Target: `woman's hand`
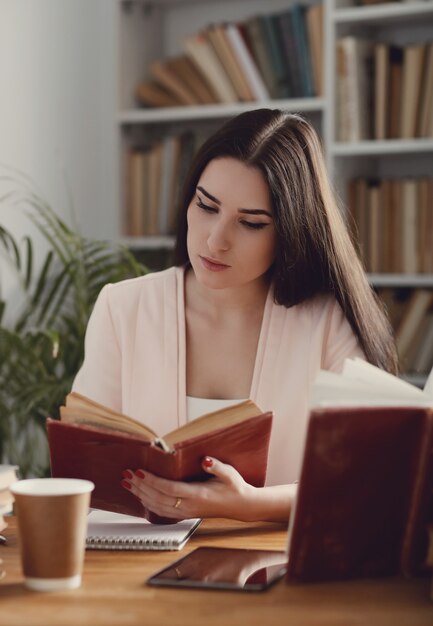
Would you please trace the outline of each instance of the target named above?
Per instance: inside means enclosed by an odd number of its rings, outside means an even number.
[[[291,495],[286,488],[291,486],[256,488],[246,483],[236,469],[211,457],[205,457],[202,463],[203,469],[214,477],[209,481],[192,483],[173,481],[158,477],[142,469],[124,471],[121,483],[123,487],[131,492],[142,502],[144,507],[160,516],[176,519],[223,517],[245,521],[266,520],[287,521],[290,509]]]

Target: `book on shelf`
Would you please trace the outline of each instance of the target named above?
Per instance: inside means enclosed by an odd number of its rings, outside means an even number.
[[[414,331],[411,341],[407,349],[404,360],[404,369],[406,373],[417,375],[424,375],[432,369],[433,365],[433,337],[431,328],[433,321],[433,309],[423,315],[418,326]]]
[[[351,179],[348,184],[348,213],[350,221],[350,230],[354,244],[359,254],[365,265],[368,257],[368,233],[367,208],[368,204],[367,199],[368,190],[366,177],[357,179]]]
[[[253,58],[243,37],[240,29],[238,25],[234,23],[228,23],[225,27],[225,31],[227,39],[237,59],[239,65],[245,77],[255,101],[261,101],[269,99],[270,95],[265,83],[262,78]]]
[[[209,82],[200,70],[190,58],[184,54],[166,60],[167,67],[177,76],[179,80],[183,82],[185,86],[195,97],[200,104],[212,104],[217,102],[217,98]]]
[[[323,3],[320,2],[306,7],[306,14],[307,34],[309,43],[314,84],[315,94],[321,97],[324,93],[323,61],[324,57],[323,32],[324,15],[323,8]]]
[[[352,578],[386,576],[401,573],[406,576],[428,573],[427,555],[429,526],[433,521],[433,373],[422,390],[360,359],[346,359],[341,374],[321,371],[311,387],[311,409],[298,488],[289,523],[288,579],[295,581],[323,581]]]
[[[375,65],[374,80],[374,135],[375,139],[382,140],[387,138],[387,120],[389,112],[389,50],[387,45],[383,43],[379,43],[374,46],[374,61]]]
[[[267,459],[272,420],[272,412],[264,412],[250,400],[242,402],[202,416],[161,437],[143,423],[114,411],[79,394],[73,392],[67,396],[65,406],[60,409],[61,421],[47,418],[47,429],[53,477],[71,477],[87,479],[95,483],[91,501],[92,507],[146,518],[153,522],[163,523],[168,521],[145,509],[135,497],[120,486],[122,472],[127,468],[142,469],[171,480],[204,480],[210,477],[201,467],[202,460],[207,454],[235,467],[247,482],[255,486],[263,486],[266,474]]]
[[[138,101],[141,105],[153,107],[170,107],[179,106],[183,103],[177,96],[155,81],[151,80],[149,81],[144,81],[139,83],[136,89],[136,96]]]
[[[269,56],[271,61],[271,65],[277,86],[278,92],[278,98],[289,98],[293,95],[291,91],[286,70],[286,65],[284,55],[284,51],[281,46],[278,30],[277,19],[275,15],[266,14],[259,17],[262,28],[262,32],[265,42],[266,47],[269,51]]]
[[[372,86],[373,64],[373,45],[369,40],[358,38],[350,35],[337,40],[337,67],[338,79],[341,83],[337,95],[338,114],[340,121],[338,128],[338,140],[345,142],[354,142],[364,140],[372,137]]]
[[[403,317],[396,331],[396,345],[400,361],[404,367],[405,363],[412,346],[416,339],[416,335],[418,330],[422,324],[424,319],[433,305],[433,289],[426,289],[418,288],[413,290],[405,309]]]
[[[389,233],[385,238],[381,237],[381,233],[379,234],[380,244],[382,248],[381,255],[381,271],[387,273],[392,272],[394,260],[397,255],[397,241],[396,237],[399,232],[399,204],[394,202],[393,191],[393,185],[391,179],[384,179],[381,181],[380,194],[380,210],[382,213],[382,218],[380,225],[382,229],[382,233]]]
[[[170,224],[176,201],[175,192],[176,194],[176,185],[178,174],[182,140],[181,135],[169,135],[162,140],[161,170],[159,196],[159,204],[157,213],[158,219],[158,231],[159,235],[170,235]]]
[[[419,269],[418,250],[418,211],[419,207],[417,193],[418,182],[413,179],[404,179],[401,181],[402,201],[403,210],[402,213],[402,269],[403,273],[412,274],[416,273]]]
[[[214,49],[204,33],[196,33],[185,38],[184,45],[187,54],[205,76],[211,85],[217,97],[219,102],[228,104],[236,102],[238,99],[237,94],[220,61]]]
[[[383,230],[382,226],[383,208],[381,205],[381,184],[378,179],[370,178],[368,181],[368,203],[367,207],[368,213],[368,244],[369,248],[368,265],[368,270],[373,273],[379,272],[382,265],[383,242],[381,240],[380,235]]]
[[[253,16],[242,21],[223,22],[212,24],[201,31],[188,35],[183,42],[183,53],[176,56],[154,61],[150,66],[151,79],[143,80],[137,87],[137,100],[145,106],[185,106],[199,104],[244,102],[294,97],[310,97],[323,93],[323,7],[321,2],[306,6],[296,3],[293,7],[282,13],[268,13]]]
[[[145,236],[148,228],[148,212],[147,214],[149,182],[148,178],[149,170],[149,149],[132,149],[127,156],[127,234],[133,236]]]
[[[400,297],[400,290],[390,287],[382,288],[377,291],[380,300],[384,306],[394,332],[398,327],[402,320],[407,303],[407,298]]]
[[[272,16],[272,22],[274,26],[281,53],[287,83],[289,87],[290,97],[295,98],[302,97],[303,93],[299,54],[297,48],[294,34],[295,32],[293,16],[293,10],[290,8],[282,13],[278,13]]]
[[[373,138],[381,140],[389,138],[394,139],[400,138],[431,137],[433,132],[432,124],[433,118],[433,43],[422,43],[400,46],[384,42],[377,42],[350,35],[337,40],[336,62],[338,79],[336,88],[339,115],[337,135],[340,141],[356,141]]]
[[[255,98],[236,54],[231,44],[227,35],[226,26],[222,24],[214,24],[204,31],[205,35],[209,40],[221,62],[235,90],[240,101],[253,101]]]
[[[160,199],[160,190],[162,167],[162,156],[163,142],[157,142],[149,149],[147,162],[148,168],[148,172],[146,177],[147,183],[147,201],[145,207],[145,235],[150,236],[154,236],[162,234],[159,230],[159,218],[158,214]]]
[[[263,24],[260,16],[253,16],[244,22],[244,26],[248,34],[249,39],[257,65],[270,95],[273,100],[279,98],[279,88],[276,76],[272,65],[272,61],[269,48],[267,44],[263,30]]]
[[[401,98],[403,69],[403,50],[400,46],[390,45],[388,53],[389,55],[389,103],[387,133],[387,138],[395,139],[400,137]]]
[[[421,86],[420,107],[417,131],[417,137],[433,137],[433,41],[427,45],[427,48],[425,54],[423,76],[421,80]]]
[[[424,178],[419,181],[418,190],[418,200],[419,206],[418,213],[419,219],[418,234],[419,268],[419,272],[433,273],[433,206],[432,202],[433,194],[433,179]]]
[[[368,271],[412,274],[433,272],[433,207],[430,200],[433,194],[433,178],[420,178],[382,179],[366,178],[354,179],[348,182],[348,207],[350,217],[355,226],[355,240],[363,261]]]
[[[137,517],[101,510],[91,510],[88,516],[88,521],[86,539],[86,549],[128,551],[144,551],[181,550],[198,527],[201,521],[200,519],[183,520],[175,524],[168,524],[163,526],[151,523],[141,517]]]
[[[197,98],[193,90],[188,87],[183,80],[179,79],[179,75],[172,71],[169,60],[157,60],[150,64],[150,72],[154,80],[164,87],[168,92],[173,94],[178,99],[182,105],[195,105],[200,104],[200,99]]]
[[[291,6],[292,20],[292,32],[295,45],[297,60],[299,71],[301,87],[301,97],[312,97],[316,95],[313,76],[313,71],[311,61],[309,40],[307,34],[307,27],[306,20],[307,8],[299,4],[295,4]]]
[[[421,81],[424,58],[426,47],[423,43],[418,45],[412,45],[404,47],[402,82],[400,120],[400,137],[405,138],[412,138],[416,136],[417,123],[421,90]]]

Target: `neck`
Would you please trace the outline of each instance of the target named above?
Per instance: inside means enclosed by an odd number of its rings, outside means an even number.
[[[265,278],[261,278],[244,286],[222,289],[212,289],[198,282],[191,267],[186,273],[185,283],[186,287],[186,296],[187,306],[208,314],[217,318],[229,315],[241,315],[262,312],[265,304],[269,288],[269,284]]]

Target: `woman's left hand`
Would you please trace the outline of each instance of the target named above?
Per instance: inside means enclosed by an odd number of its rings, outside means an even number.
[[[144,507],[160,516],[177,519],[216,517],[223,517],[247,521],[256,520],[255,507],[260,489],[253,487],[247,483],[235,468],[210,457],[205,457],[201,465],[205,471],[213,475],[212,480],[192,483],[173,481],[158,477],[142,469],[133,470],[126,470],[123,474],[122,486],[139,498]]]

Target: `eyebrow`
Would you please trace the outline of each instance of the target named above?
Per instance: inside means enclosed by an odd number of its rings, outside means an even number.
[[[252,215],[265,215],[271,218],[273,217],[270,212],[262,209],[252,209],[242,208],[238,210],[240,213]],[[220,206],[222,202],[208,192],[201,186],[197,186],[197,190],[199,191],[208,198],[215,203]]]

